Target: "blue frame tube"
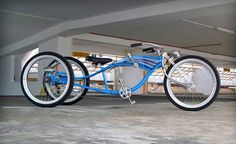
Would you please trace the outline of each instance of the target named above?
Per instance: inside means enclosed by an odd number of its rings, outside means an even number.
[[[81,77],[75,77],[75,80],[86,79],[94,76],[98,74],[99,73],[106,71],[108,69],[112,69],[119,66],[133,66],[133,63],[113,63],[107,66],[108,67],[103,68],[100,70],[90,75]]]
[[[86,79],[94,76],[100,73],[102,73],[103,79],[105,85],[105,89],[100,88],[96,88],[82,85],[78,83],[74,83],[74,86],[78,86],[84,88],[98,92],[110,94],[119,94],[119,90],[111,90],[109,89],[106,77],[106,73],[105,71],[109,69],[112,69],[119,66],[124,67],[129,67],[134,66],[134,63],[129,61],[117,61],[119,62],[115,62],[100,70],[90,75],[81,77],[75,77],[75,81],[76,80]],[[147,71],[147,73],[144,77],[138,84],[131,88],[132,93],[133,92],[139,89],[148,79],[153,72],[158,68],[162,67],[162,57],[154,57],[158,59],[152,59],[150,61],[149,57],[140,56],[136,56],[136,58],[141,58],[141,62],[141,63],[138,62],[140,68],[146,71]],[[54,78],[56,76],[52,75],[52,79],[57,82],[64,83],[66,84],[68,78],[64,77],[59,80],[58,80]],[[153,67],[153,64],[151,67],[144,64],[140,64],[142,63],[142,61],[147,61],[148,64],[156,63]],[[64,75],[64,73],[63,72],[59,72],[58,75]],[[154,62],[152,62],[152,60],[156,61]]]
[[[105,86],[106,90],[110,89],[108,88],[108,84],[106,78],[106,74],[104,70],[102,73],[102,74]]]
[[[119,94],[119,91],[117,90],[110,90],[108,89],[108,85],[104,74],[107,69],[114,68],[118,66],[132,66],[133,64],[128,63],[126,64],[118,63],[116,64],[112,64],[98,71],[97,72],[87,76],[82,77],[78,77],[75,79],[84,79],[89,78],[93,76],[97,75],[97,74],[102,72],[103,76],[104,79],[105,77],[104,81],[106,88],[105,90],[100,88],[89,87],[87,86],[81,85],[77,83],[74,84],[74,86],[78,86],[84,88],[95,91],[109,94]],[[147,81],[150,76],[156,69],[161,67],[162,65],[163,64],[159,63],[157,64],[150,70],[148,72],[145,76],[138,84],[131,88],[132,93],[133,92],[137,90]],[[144,70],[147,70],[143,68],[141,68]],[[120,65],[121,64],[123,65]]]

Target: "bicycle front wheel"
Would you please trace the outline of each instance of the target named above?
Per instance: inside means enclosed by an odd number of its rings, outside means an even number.
[[[204,58],[198,56],[194,56],[190,55],[191,56],[185,56],[180,58],[175,61],[175,65],[171,65],[166,72],[169,77],[165,76],[164,81],[164,88],[167,96],[172,103],[179,108],[184,110],[191,111],[196,111],[201,110],[211,105],[217,96],[219,92],[220,85],[220,81],[218,73],[216,69],[209,61]]]
[[[73,88],[74,80],[74,74],[70,65],[66,59],[62,56],[56,53],[50,52],[43,52],[34,56],[28,60],[23,69],[21,75],[21,85],[23,92],[29,101],[38,106],[43,107],[52,107],[60,104],[68,97],[71,92]]]

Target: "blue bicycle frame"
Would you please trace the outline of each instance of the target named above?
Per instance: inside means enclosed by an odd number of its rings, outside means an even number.
[[[80,83],[74,83],[74,86],[76,86],[90,90],[102,93],[111,94],[119,94],[119,90],[111,90],[108,88],[108,84],[106,78],[106,70],[115,68],[116,67],[132,67],[136,64],[140,68],[148,72],[146,74],[144,77],[138,84],[131,88],[131,92],[134,92],[140,88],[148,79],[156,69],[162,67],[162,57],[160,56],[133,56],[131,57],[125,57],[124,59],[114,62],[107,66],[92,74],[86,76],[80,77],[75,77],[75,80],[81,80],[90,78],[98,74],[102,73],[103,79],[105,85],[105,89],[100,88],[96,88],[79,84]],[[66,84],[67,80],[67,77],[63,75],[65,74],[62,72],[58,72],[55,74],[51,74],[50,76],[53,83],[59,83]],[[60,79],[59,79],[55,77],[60,77]]]
[[[131,91],[134,92],[140,88],[148,79],[151,74],[158,68],[162,67],[162,57],[160,56],[133,56],[131,57],[125,57],[124,59],[114,62],[107,66],[103,68],[102,68],[98,71],[89,75],[81,77],[75,77],[75,80],[81,80],[90,78],[98,74],[102,73],[103,81],[104,81],[105,89],[100,88],[96,88],[79,84],[80,83],[74,83],[74,86],[76,86],[90,90],[102,93],[111,94],[119,94],[119,90],[111,90],[108,88],[108,84],[106,78],[106,70],[115,68],[116,67],[132,67],[136,64],[134,63],[138,64],[138,67],[148,72],[146,74],[144,77],[138,84],[131,88]],[[61,80],[61,82],[65,81],[66,83],[66,78],[65,80]]]

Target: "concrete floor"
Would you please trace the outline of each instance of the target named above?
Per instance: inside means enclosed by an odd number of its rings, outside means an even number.
[[[136,144],[149,144],[153,143],[164,144],[236,144],[236,101],[217,101],[207,109],[197,112],[189,112],[183,111],[175,107],[164,98],[152,97],[135,97],[137,104],[130,106],[127,102],[119,98],[95,96],[88,96],[79,103],[72,106],[60,106],[53,108],[42,108],[36,107],[31,104],[23,97],[6,97],[0,98],[0,144],[57,144],[61,143],[66,144],[101,144],[121,144],[125,143]]]

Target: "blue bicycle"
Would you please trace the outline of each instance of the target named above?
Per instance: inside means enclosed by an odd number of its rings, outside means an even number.
[[[130,99],[133,93],[139,89],[157,69],[162,69],[164,75],[164,79],[163,83],[165,92],[168,98],[174,105],[183,110],[194,111],[202,110],[212,104],[219,92],[220,85],[220,81],[218,73],[215,67],[206,59],[198,56],[190,55],[180,57],[179,51],[172,51],[168,52],[158,45],[150,43],[135,43],[130,45],[131,47],[140,47],[149,46],[141,49],[143,52],[148,54],[141,56],[133,56],[129,55],[118,61],[113,61],[109,58],[102,58],[94,56],[87,56],[85,60],[91,62],[93,66],[102,68],[99,70],[90,74],[84,64],[77,59],[70,57],[65,57],[53,52],[43,52],[36,55],[29,59],[23,68],[21,76],[21,84],[23,92],[29,101],[38,106],[45,107],[52,107],[61,104],[69,105],[79,102],[86,94],[88,90],[109,94],[119,95],[124,99],[128,99],[131,104],[136,103]],[[132,67],[137,69],[141,69],[147,73],[142,80],[135,86],[131,87],[125,83],[123,79],[119,79],[120,89],[116,90],[110,89],[107,80],[107,71],[113,69],[124,67]],[[105,88],[99,88],[90,86],[90,78],[98,74],[102,74]],[[107,66],[103,67],[106,63],[111,63]]]

